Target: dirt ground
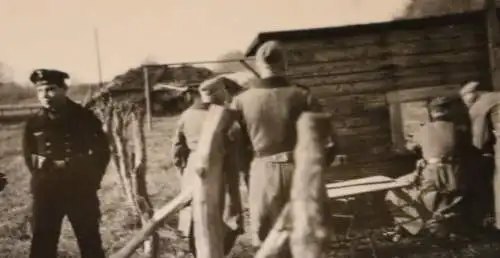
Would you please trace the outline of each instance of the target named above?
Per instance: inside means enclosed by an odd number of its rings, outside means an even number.
[[[21,156],[21,141],[22,123],[11,121],[0,125],[0,170],[8,176],[9,184],[5,190],[0,193],[0,257],[27,257],[30,242],[29,229],[26,222],[29,215],[30,196],[28,189],[29,174],[24,166]],[[149,192],[156,207],[160,207],[174,197],[179,191],[179,179],[177,173],[170,165],[170,137],[174,130],[173,126],[177,118],[154,118],[153,123],[153,130],[147,134],[147,142],[149,159],[148,166],[148,184]],[[99,192],[101,202],[102,218],[101,231],[106,252],[110,254],[122,247],[135,233],[129,216],[132,210],[125,202],[125,198],[121,195],[116,171],[110,165]],[[379,248],[379,257],[500,257],[500,244],[485,239],[472,242],[454,242],[439,245],[420,240],[406,241],[396,244],[390,243],[377,237],[377,244]],[[175,230],[177,216],[169,217],[160,231],[162,239],[162,257],[191,257],[187,252],[187,242],[179,237]],[[65,219],[59,246],[60,257],[79,257],[76,240],[69,224]],[[249,243],[249,237],[246,233],[239,240],[230,257],[244,258],[253,256]],[[348,257],[347,248],[334,248],[332,245],[330,257]],[[359,257],[370,257],[370,251],[366,244],[362,244],[357,253]],[[370,215],[374,208],[366,206],[366,210],[370,221],[378,221],[377,215]],[[242,186],[244,205],[246,204],[246,188]],[[133,257],[141,257],[139,253]]]

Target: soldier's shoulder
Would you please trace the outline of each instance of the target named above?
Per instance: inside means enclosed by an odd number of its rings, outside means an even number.
[[[76,103],[74,103],[73,108],[74,115],[81,121],[84,121],[88,123],[95,123],[100,124],[101,122],[95,113],[89,108],[88,108]]]
[[[73,104],[72,102],[73,108],[76,112],[81,113],[87,115],[95,116],[94,112],[89,108],[75,102]]]
[[[255,88],[250,88],[233,97],[232,101],[232,105],[234,105],[237,103],[239,103],[245,99],[252,98],[253,95],[255,95]]]

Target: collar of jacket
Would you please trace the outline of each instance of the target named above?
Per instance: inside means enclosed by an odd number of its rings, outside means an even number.
[[[282,76],[271,76],[271,77],[260,79],[255,81],[254,88],[269,88],[267,89],[274,88],[288,87],[291,86],[291,85],[288,79]]]
[[[71,100],[72,99],[67,98],[64,106],[60,111],[58,110],[53,110],[45,108],[43,108],[42,113],[45,116],[51,119],[54,119],[62,117],[66,115],[66,114],[70,114],[80,105]]]

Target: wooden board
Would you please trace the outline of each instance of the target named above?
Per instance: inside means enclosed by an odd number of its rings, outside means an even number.
[[[379,93],[400,88],[412,88],[439,85],[448,84],[460,84],[467,80],[479,80],[484,76],[484,71],[477,70],[475,71],[465,71],[461,73],[449,74],[434,74],[415,76],[411,76],[396,78],[386,78],[378,80],[355,81],[341,82],[334,78],[322,78],[310,79],[292,80],[296,83],[311,87],[311,92],[317,96],[327,96],[344,95],[364,93]]]
[[[479,74],[484,73],[483,67],[476,65],[469,66],[465,66],[460,69],[452,71],[448,71],[442,68],[432,69],[409,69],[405,71],[395,72],[375,72],[359,74],[345,75],[327,75],[307,77],[291,77],[290,79],[295,82],[307,86],[338,85],[350,83],[357,83],[368,82],[379,83],[383,82],[391,84],[402,85],[409,84],[416,81],[441,81],[452,80],[456,78],[460,78],[472,74]],[[316,91],[319,89],[312,89]]]
[[[425,87],[413,89],[403,90],[399,90],[387,93],[387,99],[388,103],[399,103],[403,102],[414,101],[431,98],[435,96],[439,96],[458,97],[461,86],[460,84],[453,84],[449,85],[444,85]]]
[[[450,60],[455,60],[458,64],[459,60],[465,62],[474,60],[486,63],[484,59],[486,55],[481,47],[460,51],[452,51],[436,53],[427,55],[408,55],[394,56],[381,58],[380,56],[371,58],[367,57],[363,58],[345,58],[333,60],[305,60],[299,59],[295,62],[290,61],[289,65],[291,69],[296,66],[300,66],[319,65],[323,63],[329,65],[329,69],[333,70],[341,68],[348,68],[358,67],[367,70],[367,68],[377,65],[382,66],[397,66],[420,65],[433,64],[437,62],[446,62]]]
[[[453,51],[460,52],[475,49],[484,45],[485,41],[480,41],[473,38],[451,38],[434,41],[420,41],[408,43],[402,42],[395,43],[388,45],[375,45],[339,48],[334,49],[328,48],[309,49],[299,50],[294,49],[290,50],[288,54],[291,62],[318,61],[341,60],[350,59],[373,58],[380,57],[402,56],[415,55],[424,56]]]
[[[372,135],[376,133],[389,131],[389,125],[388,125],[381,123],[375,123],[364,127],[356,128],[356,130],[352,130],[351,128],[343,127],[338,127],[333,130],[335,130],[335,134],[339,137],[349,136],[354,137],[361,134],[366,135]]]
[[[407,182],[403,181],[398,181],[392,178],[385,176],[373,176],[357,179],[336,183],[331,183],[326,185],[328,196],[331,199],[336,199],[376,192],[405,187],[411,185]]]
[[[479,37],[484,38],[485,33],[481,26],[484,24],[479,20],[475,22],[468,22],[460,24],[439,26],[428,27],[421,29],[413,29],[407,30],[401,29],[389,31],[374,31],[370,33],[358,34],[340,37],[339,37],[333,33],[322,38],[310,40],[310,39],[297,40],[293,42],[287,42],[287,46],[291,49],[307,49],[327,47],[334,48],[344,48],[354,46],[360,46],[378,44],[389,44],[395,42],[400,42],[423,41],[421,40],[431,41],[456,37],[464,37],[468,38]]]

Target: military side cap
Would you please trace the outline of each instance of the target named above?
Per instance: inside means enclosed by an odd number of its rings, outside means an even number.
[[[33,71],[30,77],[30,80],[33,84],[38,85],[47,85],[52,84],[57,85],[62,87],[66,87],[66,79],[69,79],[69,75],[66,73],[58,70],[42,69],[38,69],[34,71]]]
[[[280,42],[272,40],[273,41],[268,41],[261,45],[257,51],[256,54],[256,60],[270,64],[273,64],[283,62],[285,58],[285,51],[282,46]]]
[[[471,93],[476,91],[478,86],[479,86],[479,82],[475,81],[470,81],[463,85],[459,92],[462,96],[468,93]]]

